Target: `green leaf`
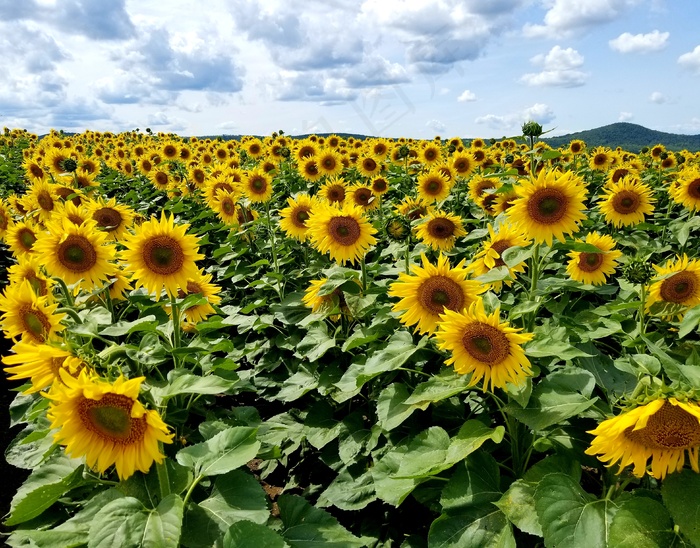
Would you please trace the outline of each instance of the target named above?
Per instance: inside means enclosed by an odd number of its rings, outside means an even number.
[[[306,548],[323,548],[327,547],[342,548],[352,548],[366,546],[363,542],[341,526],[335,518],[323,510],[315,507],[308,503],[303,497],[285,494],[279,497],[277,502],[279,507],[280,515],[283,525],[281,533],[284,538],[291,547]]]
[[[428,548],[517,548],[510,524],[502,512],[492,506],[468,508],[462,513],[455,515],[443,514],[432,523],[428,537]]]
[[[663,502],[680,531],[696,546],[700,546],[700,476],[691,470],[686,469],[678,473],[669,475],[664,481],[661,490]]]
[[[317,504],[322,507],[332,505],[343,510],[359,510],[366,507],[370,503],[377,499],[371,472],[368,470],[360,474],[353,474],[349,471],[351,467],[345,467],[321,494]]]
[[[544,477],[535,489],[535,506],[543,531],[546,546],[564,546],[574,548],[604,548],[608,546],[610,524],[617,507],[611,500],[599,500],[582,490],[579,484],[566,474],[554,473]]]
[[[273,399],[288,402],[297,400],[318,386],[319,380],[315,367],[311,368],[300,364],[298,371],[285,380],[281,388],[277,394],[273,396]]]
[[[380,334],[378,330],[367,327],[359,327],[349,336],[341,348],[342,352],[347,352],[357,347],[362,346],[379,338]]]
[[[229,390],[238,383],[238,380],[231,380],[225,379],[216,375],[210,375],[203,377],[195,375],[189,373],[185,373],[173,379],[164,387],[152,386],[151,393],[157,402],[162,402],[174,396],[182,394],[223,394]]]
[[[659,502],[651,498],[640,496],[636,496],[625,500],[620,503],[620,507],[614,517],[610,529],[610,534],[607,545],[619,548],[665,548],[673,545],[673,523],[667,509]]]
[[[319,359],[329,350],[335,346],[335,338],[329,336],[324,327],[313,327],[308,332],[304,338],[299,342],[295,356],[313,362]]]
[[[246,427],[233,427],[223,431],[206,441],[180,450],[176,456],[177,461],[184,466],[194,468],[196,476],[208,476],[226,473],[244,465],[255,457],[260,446],[260,442],[256,440],[257,429]]]
[[[405,403],[420,409],[425,410],[432,403],[441,401],[463,392],[467,389],[470,379],[470,375],[462,375],[457,373],[451,368],[445,368],[438,374],[433,376],[428,380],[417,385],[412,394],[406,399]]]
[[[700,305],[696,305],[685,313],[682,320],[679,325],[678,336],[681,339],[693,331],[697,329],[700,324]]]
[[[83,477],[83,467],[80,460],[67,458],[62,452],[54,456],[46,463],[40,466],[31,473],[29,477],[18,490],[11,502],[10,515],[4,523],[9,526],[17,525],[40,515],[66,493],[72,489],[86,483]]]
[[[395,476],[403,459],[409,454],[409,447],[408,443],[403,443],[393,448],[388,452],[370,469],[377,497],[391,505],[398,507],[415,488],[415,487],[430,478],[397,478]]]
[[[178,548],[180,538],[183,514],[183,501],[179,496],[172,494],[162,500],[156,509],[152,510],[145,507],[139,500],[129,497],[117,499],[104,506],[97,514],[90,528],[89,535],[88,548],[112,548],[116,546],[123,548],[163,548]]]
[[[308,442],[317,449],[321,449],[330,442],[338,437],[344,426],[345,425],[333,417],[333,408],[325,401],[321,400],[309,409],[304,424],[304,434]]]
[[[226,533],[223,539],[223,548],[289,548],[289,546],[281,536],[267,526],[247,521],[241,521],[232,525]]]
[[[574,367],[552,373],[537,385],[526,407],[522,408],[512,402],[506,406],[506,411],[523,423],[534,430],[541,430],[581,413],[592,406],[598,401],[598,397],[591,397],[592,390],[595,385],[595,379],[592,374],[583,369]]]
[[[146,331],[153,332],[160,322],[157,320],[155,315],[148,315],[130,322],[120,321],[101,330],[98,334],[105,336],[117,337],[136,332]]]
[[[500,477],[498,463],[490,454],[483,451],[478,451],[468,456],[458,467],[443,490],[441,496],[440,503],[444,511],[449,514],[454,514],[466,508],[484,505],[499,500],[502,495],[500,487]]]
[[[412,414],[417,408],[413,406],[405,403],[408,397],[408,391],[405,385],[401,383],[393,383],[384,389],[380,394],[377,400],[377,421],[380,427],[387,431],[389,431],[398,426]]]
[[[512,246],[503,251],[501,258],[510,269],[525,261],[531,257],[533,252],[533,247],[531,246],[526,248],[517,246]]]

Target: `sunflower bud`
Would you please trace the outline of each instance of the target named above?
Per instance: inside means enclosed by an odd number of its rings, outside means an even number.
[[[78,166],[77,161],[73,158],[66,158],[61,162],[61,166],[65,173],[66,172],[72,172],[76,171]]]
[[[406,241],[410,234],[410,224],[407,219],[401,216],[393,216],[386,222],[385,231],[389,238],[395,241]]]
[[[543,134],[543,129],[541,125],[534,121],[528,121],[522,125],[522,132],[524,136],[531,137],[538,137]]]
[[[635,258],[623,267],[623,276],[629,283],[646,285],[654,275],[654,271],[652,265],[643,259]]]

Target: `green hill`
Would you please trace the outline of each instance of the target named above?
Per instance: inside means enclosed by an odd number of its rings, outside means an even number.
[[[636,124],[619,122],[593,129],[560,136],[541,139],[554,148],[567,145],[570,141],[576,139],[584,141],[589,149],[598,146],[604,146],[612,148],[621,147],[626,150],[636,152],[643,148],[661,144],[670,150],[679,150],[686,149],[692,151],[700,151],[700,135],[688,135],[669,133],[652,130]]]

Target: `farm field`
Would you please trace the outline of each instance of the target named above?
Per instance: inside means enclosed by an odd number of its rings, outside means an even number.
[[[334,134],[294,138],[283,133],[229,140],[135,131],[33,134],[8,128],[0,138],[0,236],[3,245],[0,321],[7,343],[3,357],[11,438],[5,450],[6,471],[25,481],[8,498],[4,527],[8,546],[337,547],[700,546],[700,524],[694,510],[700,505],[700,152],[653,146],[636,151],[589,146],[579,139],[555,149],[540,141],[542,127],[530,122],[519,139],[361,139]]]

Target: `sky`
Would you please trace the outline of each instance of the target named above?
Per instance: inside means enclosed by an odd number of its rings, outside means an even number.
[[[685,0],[206,0],[0,0],[0,127],[21,128],[41,135],[50,129],[111,131],[146,130],[192,135],[267,135],[280,130],[291,135],[310,133],[355,133],[373,136],[427,138],[517,136],[524,121],[537,120],[552,137],[623,121],[670,133],[700,134],[700,31],[700,1]]]

